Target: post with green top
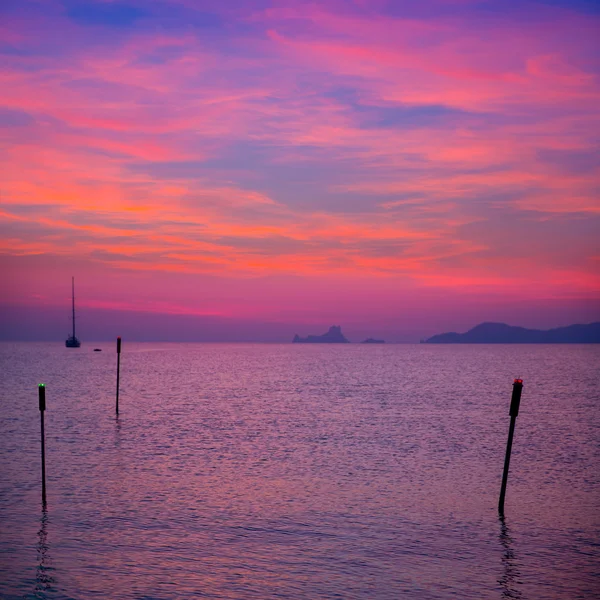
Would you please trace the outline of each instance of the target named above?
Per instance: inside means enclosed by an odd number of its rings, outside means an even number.
[[[46,483],[45,460],[45,442],[44,419],[44,415],[46,407],[45,394],[45,384],[39,384],[38,387],[39,407],[41,422],[41,456],[42,478],[42,502],[44,506],[46,503]]]
[[[119,389],[120,367],[121,341],[121,338],[120,335],[117,339],[117,369],[116,392],[116,414],[118,417],[119,411]]]
[[[518,415],[523,384],[522,379],[514,379],[513,388],[509,414],[511,418],[505,458],[503,475],[500,495],[498,507],[499,515],[504,516],[504,507],[506,490],[510,461],[516,418]]]

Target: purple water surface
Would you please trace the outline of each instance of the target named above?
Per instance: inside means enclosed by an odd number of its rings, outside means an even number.
[[[239,599],[291,598],[548,599],[592,598],[600,595],[600,346],[261,345],[247,344],[137,344],[124,341],[121,365],[120,417],[114,415],[116,360],[114,344],[67,349],[58,344],[0,343],[0,598]],[[498,519],[497,504],[508,428],[511,385],[515,376],[524,378],[523,398],[516,427],[504,522]],[[46,436],[48,504],[42,509],[37,383],[47,384]]]

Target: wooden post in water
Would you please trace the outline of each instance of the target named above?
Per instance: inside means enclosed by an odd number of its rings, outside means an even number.
[[[117,339],[117,368],[116,391],[116,414],[118,417],[119,411],[119,389],[120,369],[120,365],[121,343],[121,339],[120,335]]]
[[[39,384],[38,387],[39,405],[41,428],[41,456],[42,478],[42,502],[44,506],[46,503],[46,483],[45,460],[45,442],[44,419],[44,414],[46,406],[45,399],[45,384]]]
[[[503,475],[500,495],[498,507],[499,515],[504,516],[504,507],[506,490],[510,461],[516,418],[518,415],[523,384],[522,379],[514,379],[513,388],[509,413],[511,418],[505,458]]]

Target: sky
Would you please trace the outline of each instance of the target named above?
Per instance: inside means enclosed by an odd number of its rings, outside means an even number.
[[[371,336],[393,341],[414,341],[442,331],[463,331],[485,320],[542,328],[600,320],[600,5],[594,1],[462,0],[228,1],[180,0],[3,0],[0,13],[0,339],[62,339],[68,334],[71,276],[75,276],[80,337],[85,340],[129,336],[136,339],[235,341],[284,341],[339,325],[352,341]]]

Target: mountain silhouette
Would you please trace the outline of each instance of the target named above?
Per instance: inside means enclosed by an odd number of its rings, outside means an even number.
[[[331,326],[326,334],[318,335],[310,335],[305,338],[301,338],[296,334],[291,342],[296,343],[349,343],[349,341],[342,333],[340,326]]]
[[[588,324],[578,324],[546,330],[539,330],[513,326],[502,323],[485,322],[478,325],[463,334],[452,332],[435,335],[427,339],[424,343],[561,343],[600,343],[600,321]]]

